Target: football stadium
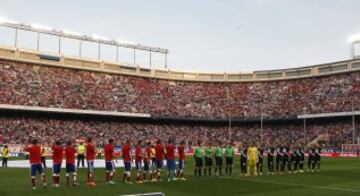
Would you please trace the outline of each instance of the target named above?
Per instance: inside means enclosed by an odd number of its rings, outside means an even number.
[[[264,66],[252,71],[244,71],[235,66],[229,71],[212,71],[211,65],[200,67],[202,71],[192,71],[193,64],[185,70],[177,64],[174,44],[169,48],[143,44],[88,33],[86,28],[81,32],[32,23],[31,18],[18,16],[25,21],[15,20],[20,10],[25,10],[26,2],[20,0],[13,10],[4,8],[12,3],[0,3],[0,11],[11,16],[0,16],[0,151],[2,164],[0,170],[0,195],[145,195],[149,196],[166,195],[174,196],[195,195],[294,195],[360,195],[360,189],[360,33],[360,25],[354,27],[342,41],[350,48],[342,58],[297,66],[274,67]],[[280,2],[274,0],[264,1],[225,2],[224,6],[259,6],[259,12]],[[359,2],[348,0],[346,16],[359,16],[358,11],[350,8],[360,6]],[[330,9],[329,1],[319,1],[321,8],[316,7],[316,12],[327,14]],[[56,12],[59,16],[45,21],[58,20],[73,12],[60,9]],[[160,29],[148,29],[154,40],[163,35]],[[92,32],[97,32],[100,20],[88,26]],[[67,45],[71,42],[74,53],[70,54]],[[185,46],[190,48],[200,42],[193,42]],[[210,17],[205,10],[196,10],[204,15]],[[93,9],[90,4],[81,6],[85,9]],[[37,10],[45,10],[51,3],[47,4]],[[81,20],[81,16],[74,14],[74,20]],[[343,6],[332,1],[331,6]],[[205,27],[205,31],[211,31],[213,27]],[[236,27],[241,37],[241,27]],[[209,0],[209,6],[217,4]],[[104,23],[110,29],[111,23]],[[222,58],[215,55],[208,58]],[[184,18],[184,23],[192,23]],[[284,55],[275,58],[288,58]],[[66,20],[63,24],[74,22]],[[208,36],[202,35],[207,42]],[[345,27],[345,22],[338,28]],[[159,23],[166,25],[165,20]]]

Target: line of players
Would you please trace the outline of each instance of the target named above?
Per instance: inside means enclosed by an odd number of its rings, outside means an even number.
[[[174,140],[170,139],[164,146],[159,139],[154,147],[149,141],[144,151],[142,149],[143,141],[138,141],[135,146],[135,157],[132,156],[132,144],[129,139],[122,147],[122,156],[124,163],[123,183],[132,184],[131,177],[131,170],[133,162],[135,162],[136,174],[136,183],[141,183],[149,181],[154,182],[161,181],[161,172],[164,160],[166,160],[168,175],[168,181],[185,180],[184,176],[185,156],[185,143],[183,140],[176,148]],[[200,140],[194,152],[195,165],[194,174],[195,178],[202,176],[202,169],[204,172],[204,176],[211,176],[213,159],[215,158],[215,172],[216,176],[222,176],[223,159],[225,156],[225,175],[232,176],[233,162],[235,154],[233,145],[229,144],[225,148],[220,144],[216,147],[214,152],[210,144],[204,149]],[[267,148],[267,167],[268,174],[275,174],[275,169],[277,174],[283,174],[286,169],[288,173],[304,172],[304,167],[305,155],[304,148],[299,145],[293,148],[285,146],[275,148],[271,146]],[[77,173],[75,163],[76,150],[71,141],[67,142],[65,148],[58,139],[52,147],[52,156],[53,162],[52,175],[53,187],[60,187],[60,174],[63,155],[65,155],[66,165],[66,180],[68,185],[78,186],[77,179]],[[240,175],[248,176],[262,174],[263,170],[264,149],[253,143],[248,147],[239,146],[240,157],[240,167],[241,171]],[[29,147],[24,148],[29,154],[31,181],[33,189],[36,189],[35,181],[37,172],[40,174],[44,187],[46,187],[46,177],[43,170],[41,162],[41,148],[36,139],[34,139]],[[106,177],[105,182],[109,185],[116,184],[113,180],[116,171],[115,167],[114,144],[114,139],[109,139],[107,144],[104,147],[105,157]],[[96,154],[96,150],[95,146],[92,142],[92,138],[88,138],[86,146],[86,157],[88,169],[87,176],[87,186],[96,186],[94,178],[94,161]],[[321,150],[317,144],[309,147],[308,171],[319,171],[320,167],[320,154]],[[177,150],[179,166],[176,171],[175,154]]]
[[[185,142],[182,142],[176,147],[173,140],[171,138],[165,146],[164,146],[159,139],[154,147],[150,142],[148,142],[144,151],[142,149],[142,141],[137,141],[135,149],[135,157],[132,156],[132,144],[129,139],[122,147],[122,152],[121,152],[124,163],[123,183],[132,184],[131,177],[131,170],[133,162],[135,162],[136,174],[136,183],[142,183],[147,181],[156,182],[161,181],[161,172],[164,160],[166,160],[166,162],[168,173],[168,181],[185,180],[184,176],[185,156]],[[77,182],[77,171],[75,165],[76,150],[71,141],[67,141],[65,148],[58,139],[52,147],[51,146],[53,163],[52,174],[52,184],[55,188],[60,186],[60,178],[61,166],[63,159],[63,155],[65,155],[66,169],[66,177],[67,185],[80,186]],[[31,183],[34,190],[36,189],[36,174],[40,175],[43,187],[47,187],[47,181],[41,161],[41,148],[37,139],[33,139],[30,145],[23,150],[29,153],[30,169]],[[106,176],[105,183],[109,185],[116,184],[113,180],[116,170],[114,161],[118,161],[115,159],[114,140],[110,138],[105,146],[104,145]],[[88,138],[85,148],[85,155],[87,162],[87,185],[92,187],[96,186],[94,178],[94,162],[96,154],[95,146],[92,142],[92,138]],[[175,154],[177,150],[178,156],[178,170],[176,170]]]
[[[299,172],[304,173],[305,155],[305,148],[301,145],[278,145],[276,148],[270,145],[265,148],[261,148],[253,142],[247,148],[242,145],[239,146],[240,160],[240,172],[239,176],[263,175],[264,161],[264,155],[266,150],[267,160],[267,174],[270,175],[278,174],[282,175],[286,171],[290,174]],[[215,176],[223,176],[222,170],[223,168],[223,159],[225,156],[225,176],[231,176],[232,172],[234,156],[234,148],[230,142],[226,147],[224,151],[220,143],[216,148],[214,153],[211,144],[210,144],[204,148],[201,146],[201,142],[198,142],[198,146],[195,148],[194,155],[195,162],[194,177],[201,177],[203,172],[204,176],[211,176],[213,164],[213,158],[215,158]],[[307,148],[308,158],[307,164],[309,173],[310,172],[320,171],[321,151],[319,144],[312,144]]]

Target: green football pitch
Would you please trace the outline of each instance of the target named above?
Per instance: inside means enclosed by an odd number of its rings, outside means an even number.
[[[95,175],[95,179],[97,183],[96,187],[90,188],[85,185],[85,170],[80,168],[78,176],[79,176],[80,187],[68,187],[64,185],[65,179],[63,174],[62,179],[61,188],[54,188],[50,186],[46,189],[39,187],[34,191],[31,189],[28,169],[0,169],[0,196],[14,195],[19,196],[42,195],[60,195],[64,196],[75,195],[117,195],[141,193],[152,192],[162,192],[169,196],[200,195],[212,196],[213,195],[264,195],[269,196],[273,195],[280,196],[300,196],[323,195],[330,196],[337,195],[341,196],[354,195],[360,195],[360,159],[351,158],[341,159],[331,159],[323,158],[321,172],[317,173],[307,173],[277,176],[239,177],[239,161],[237,161],[232,177],[211,177],[195,179],[192,177],[193,169],[193,162],[190,158],[187,160],[186,173],[187,181],[166,182],[166,171],[163,171],[163,182],[127,185],[120,182],[122,172],[121,168],[117,170],[116,179],[117,184],[110,186],[104,184],[104,169],[96,169]],[[50,185],[50,175],[51,169],[47,169],[48,183]]]

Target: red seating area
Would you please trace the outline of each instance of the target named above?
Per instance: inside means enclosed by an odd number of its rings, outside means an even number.
[[[232,118],[260,118],[262,113],[266,118],[294,117],[300,114],[338,112],[360,110],[360,72],[344,73],[329,76],[277,81],[224,83],[206,82],[175,81],[95,72],[46,66],[0,60],[0,104],[6,104],[92,110],[148,113],[153,116],[227,119],[230,114]],[[261,135],[260,125],[249,125],[233,126],[231,130],[226,126],[146,124],[142,123],[102,122],[71,120],[59,120],[48,118],[32,118],[0,116],[0,134],[5,142],[20,144],[26,142],[29,136],[36,136],[47,142],[51,141],[55,138],[70,139],[76,139],[92,135],[98,143],[109,137],[113,137],[120,143],[127,138],[148,140],[167,139],[172,136],[178,140],[195,141],[200,139],[206,142],[216,143],[260,141],[275,143],[293,143],[305,140],[303,125],[299,123],[279,125],[271,124],[265,125]],[[307,128],[307,141],[320,137],[328,147],[338,147],[342,144],[351,142],[352,134],[352,127],[351,120],[329,123],[309,124]]]
[[[319,113],[351,111],[353,102],[354,110],[360,110],[360,72],[344,73],[336,75],[312,78],[265,82],[216,83],[173,81],[150,78],[101,73],[86,71],[34,65],[16,62],[0,61],[0,104],[10,104],[64,108],[86,109],[106,111],[136,112],[149,113],[154,116],[181,117],[227,118],[231,114],[232,118],[259,118],[262,114],[268,118],[289,117],[304,113]]]

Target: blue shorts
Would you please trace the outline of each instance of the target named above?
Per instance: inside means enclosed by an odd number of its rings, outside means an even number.
[[[89,173],[90,172],[94,172],[94,161],[92,160],[88,160],[87,163]]]
[[[161,169],[163,166],[163,160],[156,160],[156,165],[157,169]]]
[[[144,171],[149,171],[150,169],[150,162],[146,160],[144,160]]]
[[[115,165],[114,161],[106,161],[105,163],[106,171],[113,172],[115,171]]]
[[[135,162],[136,169],[137,171],[141,171],[142,169],[142,163],[140,160],[139,162]]]
[[[55,174],[60,174],[61,166],[61,164],[54,164],[53,166],[52,173]]]
[[[131,171],[131,162],[126,161],[125,163],[124,161],[125,171]]]
[[[41,163],[37,163],[39,164],[31,164],[30,169],[30,173],[31,177],[35,177],[36,176],[36,172],[40,173],[38,174],[43,174],[43,168]]]
[[[184,170],[185,166],[185,161],[183,160],[179,160],[179,170]]]
[[[66,164],[66,173],[75,173],[76,171],[76,169],[75,164]]]
[[[176,165],[175,160],[167,160],[167,169],[170,170],[176,170]]]

